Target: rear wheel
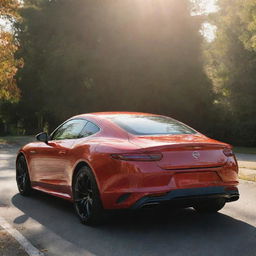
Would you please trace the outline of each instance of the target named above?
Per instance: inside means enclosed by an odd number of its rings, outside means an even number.
[[[215,213],[222,209],[225,205],[226,202],[224,198],[221,198],[217,199],[206,201],[201,202],[195,205],[194,204],[194,209],[199,212],[202,213]]]
[[[75,209],[82,223],[88,225],[95,225],[100,223],[102,219],[103,215],[103,208],[101,202],[97,185],[95,178],[90,168],[86,167],[82,167],[77,173],[74,180],[73,185],[73,196]]]
[[[18,157],[16,164],[16,180],[18,188],[19,191],[21,195],[25,196],[29,196],[30,195],[32,190],[31,185],[28,169],[25,157],[22,155]]]

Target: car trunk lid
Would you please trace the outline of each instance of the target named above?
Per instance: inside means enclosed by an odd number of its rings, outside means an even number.
[[[172,170],[183,169],[204,168],[217,167],[222,166],[226,163],[227,159],[223,152],[223,150],[227,145],[223,143],[210,139],[202,135],[182,135],[176,136],[152,136],[150,137],[146,136],[142,136],[131,139],[131,142],[141,147],[141,150],[152,152],[161,152],[163,156],[161,160],[157,162],[158,166],[164,169]]]

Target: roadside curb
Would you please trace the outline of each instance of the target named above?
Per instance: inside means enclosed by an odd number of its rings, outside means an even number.
[[[238,174],[239,178],[244,180],[256,182],[256,170],[253,170],[245,168],[239,168],[239,172]]]
[[[2,242],[1,246],[0,255],[5,255],[5,253],[7,253],[6,255],[13,255],[18,256],[16,255],[27,256],[44,256],[44,254],[31,244],[29,240],[26,238],[17,230],[2,217],[0,215],[0,228],[5,232],[3,233],[2,231],[2,237],[1,242]]]
[[[18,256],[16,255],[23,256],[29,256],[19,243],[6,231],[0,227],[0,255],[7,256],[7,255],[12,256]]]

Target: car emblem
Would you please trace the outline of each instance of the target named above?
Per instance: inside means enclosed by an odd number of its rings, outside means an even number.
[[[192,155],[195,159],[199,159],[200,155],[201,154],[197,151],[194,151],[192,154]]]

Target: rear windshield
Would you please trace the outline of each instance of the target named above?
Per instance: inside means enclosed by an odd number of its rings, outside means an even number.
[[[171,118],[162,116],[149,116],[137,115],[139,116],[133,115],[124,115],[120,116],[113,116],[109,118],[119,126],[128,132],[135,135],[169,135],[190,134],[195,134],[196,131],[181,123]]]

